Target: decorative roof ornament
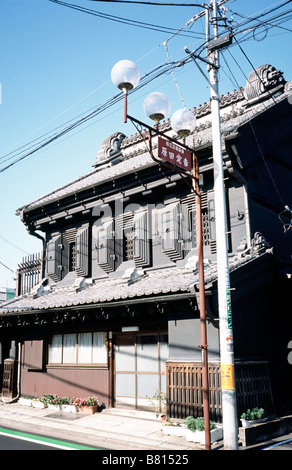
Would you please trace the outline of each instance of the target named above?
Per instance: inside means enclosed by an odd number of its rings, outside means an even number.
[[[101,147],[97,154],[97,162],[100,162],[114,156],[120,152],[121,148],[121,144],[125,136],[124,134],[120,132],[115,132],[117,133],[112,134],[102,141]]]
[[[266,64],[261,66],[257,68],[249,74],[244,90],[244,95],[247,101],[252,100],[263,96],[267,92],[273,91],[277,91],[283,88],[283,90],[286,83],[282,72],[271,65]]]
[[[260,232],[256,232],[254,235],[254,237],[251,241],[251,249],[254,254],[258,254],[270,248],[270,246],[268,242],[267,242],[265,238]]]

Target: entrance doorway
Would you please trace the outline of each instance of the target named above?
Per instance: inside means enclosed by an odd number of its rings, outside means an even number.
[[[150,401],[157,390],[166,393],[166,389],[165,362],[168,358],[168,338],[167,334],[139,334],[135,334],[117,335],[115,338],[114,355],[114,394],[116,407],[124,407],[143,410],[148,410],[151,406]]]

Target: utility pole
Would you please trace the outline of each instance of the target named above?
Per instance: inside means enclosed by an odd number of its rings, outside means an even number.
[[[223,428],[224,446],[226,450],[236,450],[238,447],[238,428],[235,383],[233,341],[233,336],[229,270],[227,240],[226,234],[227,226],[226,206],[223,167],[220,115],[220,108],[218,88],[218,79],[219,57],[218,48],[215,47],[209,54],[209,61],[215,65],[209,67],[211,92],[212,133],[214,177],[215,217],[217,256],[218,296],[220,340],[221,378],[222,402]],[[213,16],[212,21],[214,37],[213,44],[218,39],[217,22],[217,4],[216,0],[212,0],[212,8]],[[206,15],[210,16],[210,11],[206,11]],[[210,25],[210,18],[207,19]]]
[[[232,317],[227,240],[227,215],[224,182],[223,160],[221,134],[220,109],[220,102],[218,82],[219,58],[219,49],[228,46],[232,40],[232,34],[218,36],[217,15],[217,7],[222,5],[229,0],[211,0],[210,6],[205,6],[206,30],[206,40],[208,51],[207,59],[199,56],[185,48],[185,50],[190,56],[210,86],[211,96],[212,138],[214,178],[215,216],[217,256],[217,275],[220,342],[221,380],[224,446],[226,450],[236,450],[238,446],[238,428],[235,381],[234,364],[233,337]],[[209,79],[204,73],[197,63],[196,58],[207,64],[209,73]],[[213,37],[210,41],[210,24],[213,29]]]

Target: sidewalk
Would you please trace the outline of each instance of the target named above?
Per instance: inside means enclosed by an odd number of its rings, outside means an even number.
[[[59,412],[49,409],[41,409],[23,406],[17,402],[9,404],[0,401],[0,427],[10,428],[33,434],[39,434],[56,439],[72,441],[103,450],[119,451],[123,450],[130,451],[144,450],[159,451],[183,451],[187,452],[205,450],[205,446],[186,441],[185,437],[168,436],[163,433],[161,422],[156,418],[154,413],[148,412],[131,411],[118,409],[107,409],[93,415],[84,415],[80,412],[74,413]],[[249,447],[239,446],[239,450],[259,450],[287,439],[292,442],[292,433]],[[212,444],[212,450],[224,450],[223,440]]]
[[[23,406],[18,403],[7,404],[0,401],[0,426],[13,428],[19,430],[67,440],[74,440],[80,443],[108,450],[161,450],[182,451],[204,450],[204,446],[189,442],[183,437],[168,436],[163,433],[161,423],[156,417],[154,413],[111,409],[107,409],[93,415],[84,416],[81,412],[73,413],[59,412],[49,409],[40,409]],[[222,448],[222,441],[212,445],[212,449]]]

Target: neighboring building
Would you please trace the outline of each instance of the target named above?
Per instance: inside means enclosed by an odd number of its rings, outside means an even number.
[[[43,258],[34,259],[31,276],[41,273],[40,282],[26,282],[30,272],[24,262],[19,266],[18,297],[0,307],[0,339],[4,358],[20,359],[20,395],[40,395],[46,393],[75,396],[96,395],[107,406],[128,406],[145,409],[156,390],[166,391],[168,399],[168,416],[182,418],[190,414],[202,414],[200,330],[194,193],[178,174],[152,160],[139,133],[128,137],[119,132],[104,140],[93,169],[90,173],[19,209],[18,213],[29,232],[36,237],[43,233]],[[291,158],[292,131],[291,82],[285,82],[282,73],[267,65],[251,74],[245,87],[221,97],[221,110],[226,196],[228,219],[227,225],[230,269],[238,410],[253,406],[262,406],[271,412],[292,412],[291,390],[287,388],[287,377],[291,374],[287,346],[292,337],[292,317],[290,311],[292,230],[290,230],[292,201],[291,190],[292,175]],[[216,244],[210,104],[206,103],[193,110],[197,117],[197,129],[186,143],[194,147],[199,160],[201,179],[208,350],[210,375],[210,406],[212,419],[221,420],[219,328],[217,298]],[[162,129],[171,134],[170,120],[162,123]]]
[[[0,303],[11,299],[15,297],[16,293],[16,292],[15,288],[1,288],[0,293]]]

